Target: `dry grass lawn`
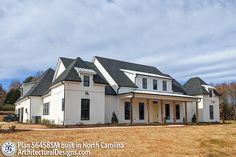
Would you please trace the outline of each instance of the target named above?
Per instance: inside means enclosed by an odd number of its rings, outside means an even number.
[[[13,133],[4,133],[0,134],[0,143],[9,140],[16,142],[22,141],[26,142],[51,141],[60,142],[58,141],[69,142],[73,141],[76,142],[106,142],[110,143],[117,142],[123,143],[125,147],[124,149],[113,149],[115,150],[97,149],[91,150],[91,156],[162,156],[213,156],[236,156],[236,124],[225,124],[223,125],[192,125],[181,127],[170,128],[157,126],[152,127],[146,126],[148,127],[110,128],[80,129],[81,130],[61,130],[33,131],[29,131]]]

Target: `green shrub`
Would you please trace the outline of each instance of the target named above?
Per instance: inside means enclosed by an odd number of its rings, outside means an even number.
[[[117,124],[118,123],[118,119],[115,113],[116,112],[113,112],[112,119],[111,120],[112,124]]]
[[[0,106],[0,111],[15,111],[15,105],[7,104],[3,105]]]
[[[192,118],[192,123],[196,123],[197,121],[195,113]]]

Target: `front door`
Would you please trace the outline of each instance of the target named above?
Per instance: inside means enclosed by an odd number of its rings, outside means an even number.
[[[157,101],[153,101],[153,122],[156,122],[157,124],[158,120],[158,105]]]

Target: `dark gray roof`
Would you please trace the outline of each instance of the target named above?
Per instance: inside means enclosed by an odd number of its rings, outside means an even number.
[[[137,86],[119,69],[124,69],[136,71],[150,73],[164,76],[168,76],[165,74],[164,74],[161,72],[156,68],[152,66],[149,66],[138,64],[127,62],[112,59],[104,58],[96,56],[96,58],[103,66],[106,70],[111,76],[118,85],[118,86],[123,87],[132,87],[137,88]]]
[[[74,60],[74,59],[62,57],[60,57],[61,60],[65,67],[66,69]]]
[[[81,79],[78,74],[76,70],[75,71],[75,67],[83,68],[87,69],[91,69],[98,73],[94,77],[94,82],[96,83],[107,84],[107,83],[103,77],[98,69],[93,64],[93,63],[88,62],[84,61],[80,58],[79,57],[75,59],[74,59],[66,69],[62,73],[52,84],[53,85],[54,85],[60,82],[65,81],[74,81],[81,82]]]
[[[193,77],[195,78],[190,78],[183,86],[183,88],[189,96],[190,95],[195,95],[208,94],[206,95],[210,94],[208,92],[202,85],[207,85],[207,83],[202,80],[202,79],[198,77]]]
[[[179,92],[180,93],[187,94],[184,90],[181,84],[175,80],[173,80],[172,84],[172,88],[174,92]]]
[[[95,71],[95,72],[98,74],[93,77],[93,81],[96,83],[104,84],[108,84],[108,83],[101,73],[97,68],[92,62],[89,62],[85,61],[86,65],[91,69]]]
[[[52,82],[54,74],[54,70],[50,68],[48,70],[47,69],[37,81],[36,79],[36,82],[32,88],[27,92],[25,96],[17,100],[18,101],[23,99],[29,96],[41,96],[47,93]]]
[[[117,95],[117,94],[111,86],[106,86],[105,89],[105,95]]]

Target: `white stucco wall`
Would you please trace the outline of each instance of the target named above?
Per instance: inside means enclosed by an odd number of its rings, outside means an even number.
[[[119,100],[118,96],[114,96],[106,95],[105,98],[105,122],[107,123],[111,123],[112,115],[114,111],[117,116],[118,119],[119,112],[119,108],[118,103],[119,105]]]
[[[81,123],[86,124],[90,124],[105,123],[105,85],[99,84],[93,84],[92,77],[90,77],[90,87],[84,87],[82,82],[66,82],[65,105],[65,109],[66,113],[65,114],[65,118],[66,124],[79,124]],[[90,99],[90,119],[88,120],[81,120],[81,99],[84,99]],[[80,77],[83,78],[83,76]]]
[[[42,119],[54,120],[55,124],[63,124],[64,116],[64,111],[62,111],[62,100],[64,97],[64,85],[62,84],[60,85],[55,87],[51,89],[51,94],[43,98],[43,103],[50,103],[49,115],[42,115]],[[42,108],[42,113],[43,111],[43,106]]]

